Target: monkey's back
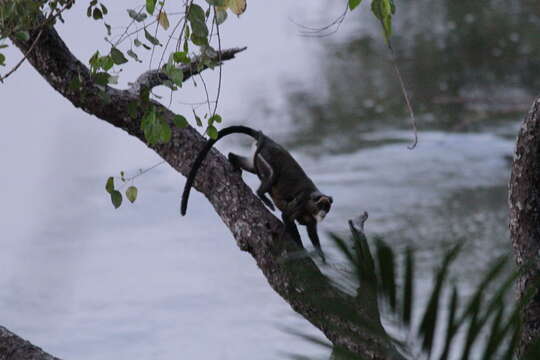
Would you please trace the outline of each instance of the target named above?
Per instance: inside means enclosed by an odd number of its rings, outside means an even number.
[[[286,208],[287,204],[296,197],[302,194],[310,194],[318,189],[299,164],[286,149],[266,136],[264,142],[260,148],[259,153],[268,163],[274,171],[275,177],[271,190],[270,195],[276,206],[282,211]],[[256,166],[260,169],[259,163],[257,165],[258,160],[256,158]]]

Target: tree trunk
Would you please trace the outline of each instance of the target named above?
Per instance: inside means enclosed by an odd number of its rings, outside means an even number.
[[[0,325],[0,359],[3,360],[61,360],[46,353],[40,348],[21,338]]]
[[[525,118],[518,136],[509,186],[510,232],[517,264],[523,272],[518,280],[517,288],[519,296],[523,297],[530,286],[537,288],[540,280],[540,214],[540,98],[536,98],[528,114]],[[532,299],[527,303],[522,311],[523,330],[519,350],[521,355],[532,342],[539,339],[540,327],[540,297],[537,292]]]
[[[366,293],[355,296],[335,287],[320,271],[310,258],[287,260],[287,253],[300,250],[288,236],[282,236],[283,223],[271,214],[232,168],[224,156],[214,149],[209,154],[199,172],[194,184],[195,188],[206,196],[222,220],[232,233],[240,249],[250,253],[274,290],[288,302],[293,309],[322,331],[334,345],[340,346],[365,359],[403,359],[394,348],[380,322],[379,315],[369,304],[376,303],[376,294]],[[42,26],[30,31],[30,39],[24,41],[11,35],[11,40],[24,54],[28,54],[28,60],[50,85],[74,105],[145,142],[140,126],[141,110],[134,121],[130,115],[130,104],[140,101],[136,91],[97,86],[93,81],[88,68],[74,57],[52,26]],[[151,101],[155,108],[173,128],[172,140],[168,143],[149,147],[155,151],[176,170],[187,176],[194,159],[206,140],[192,127],[179,129],[172,126],[173,113],[159,102]],[[71,85],[75,79],[83,85],[80,89],[74,89]]]

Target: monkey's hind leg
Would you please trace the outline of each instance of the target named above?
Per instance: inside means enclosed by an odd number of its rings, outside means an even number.
[[[254,174],[256,174],[256,171],[252,160],[246,157],[234,154],[232,152],[228,154],[228,159],[229,161],[232,165],[235,170],[235,171],[239,171],[244,170]]]
[[[275,208],[271,200],[267,198],[265,194],[270,192],[272,186],[275,180],[275,174],[272,168],[268,163],[262,156],[261,154],[258,154],[256,160],[257,167],[258,173],[261,183],[259,187],[256,192],[259,197],[273,212]]]

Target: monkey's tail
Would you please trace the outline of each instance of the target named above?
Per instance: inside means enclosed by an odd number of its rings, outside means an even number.
[[[189,196],[191,188],[198,170],[200,167],[203,161],[212,147],[217,141],[226,136],[234,133],[238,133],[245,134],[252,137],[257,140],[259,139],[260,132],[248,127],[244,126],[230,126],[219,131],[216,139],[209,139],[202,150],[199,153],[196,159],[193,164],[187,179],[183,193],[182,197],[181,206],[181,214],[183,217],[186,213]]]

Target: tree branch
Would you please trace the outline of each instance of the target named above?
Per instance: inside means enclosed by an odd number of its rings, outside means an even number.
[[[146,72],[139,76],[137,80],[133,83],[128,91],[134,95],[139,94],[141,90],[145,88],[150,90],[157,86],[162,85],[169,80],[168,76],[160,69],[154,69]],[[184,64],[179,66],[183,73],[183,79],[184,81],[193,76],[198,74],[204,70],[208,69],[208,65],[203,62],[204,58],[201,56],[197,56],[188,64]],[[240,48],[234,48],[228,49],[218,52],[209,58],[205,59],[216,63],[216,65],[220,65],[220,59],[221,62],[235,58],[236,54],[247,49],[247,47]]]
[[[194,182],[194,187],[205,195],[236,240],[239,248],[250,253],[274,290],[288,302],[291,307],[323,332],[334,345],[340,346],[367,359],[403,359],[393,347],[380,323],[378,313],[374,313],[354,296],[335,287],[320,271],[312,260],[308,258],[291,260],[287,255],[300,249],[288,236],[281,236],[283,224],[267,210],[221,153],[214,149],[209,153]],[[27,52],[39,31],[43,31],[33,50],[28,56],[28,60],[50,85],[76,106],[112,125],[120,128],[144,142],[145,138],[140,128],[141,110],[137,115],[137,120],[130,118],[130,104],[139,100],[138,96],[127,90],[119,90],[108,86],[104,87],[95,84],[87,67],[74,57],[52,26],[31,31],[30,40],[24,41],[11,37],[12,41],[23,53]],[[149,146],[182,175],[187,175],[197,154],[205,144],[205,139],[192,127],[180,129],[174,127],[170,143]],[[151,101],[166,121],[171,123],[175,114],[159,103]],[[76,89],[71,86],[73,80],[77,80],[83,85]],[[372,325],[376,327],[376,331],[372,331]]]
[[[539,260],[540,252],[540,96],[533,103],[529,112],[523,121],[517,140],[509,188],[510,230],[513,248],[517,264],[521,269],[521,275],[518,281],[518,296],[523,297],[532,285],[537,293],[524,307],[522,313],[523,326],[519,353],[524,354],[528,347],[540,338],[540,298],[537,287],[540,280],[540,264]]]

